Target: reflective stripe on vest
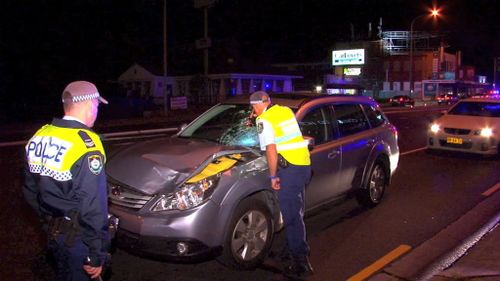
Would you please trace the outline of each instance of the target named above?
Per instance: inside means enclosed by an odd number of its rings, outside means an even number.
[[[65,128],[52,125],[46,125],[39,129],[35,134],[28,142],[25,147],[27,160],[31,174],[32,173],[40,174],[42,176],[48,176],[58,181],[67,181],[72,179],[71,169],[75,162],[88,152],[97,151],[101,153],[105,159],[104,149],[98,135],[91,131],[79,128]],[[92,139],[92,143],[86,144],[78,134],[79,131],[84,131]]]
[[[293,149],[303,148],[307,148],[308,146],[307,140],[302,142],[293,143],[283,144],[278,144],[277,147],[278,151],[295,150]]]
[[[257,118],[265,120],[272,125],[275,136],[275,142],[278,153],[282,155],[289,163],[296,165],[310,165],[310,157],[306,142],[303,138],[300,129],[293,113],[289,108],[277,105],[276,105],[269,108]]]

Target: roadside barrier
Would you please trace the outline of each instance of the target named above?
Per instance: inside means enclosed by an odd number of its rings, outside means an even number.
[[[147,135],[162,134],[176,132],[178,131],[178,128],[165,128],[163,129],[159,129],[137,130],[120,132],[106,133],[100,135],[103,136],[103,141],[114,141],[126,139],[129,139],[135,136]],[[6,142],[0,143],[0,147],[5,147],[18,146],[25,145],[29,140],[21,140],[17,141]]]

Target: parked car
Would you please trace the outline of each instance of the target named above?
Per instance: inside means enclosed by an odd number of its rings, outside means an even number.
[[[427,147],[430,149],[468,152],[487,155],[492,155],[499,154],[500,149],[499,145],[500,139],[500,98],[486,97],[482,98],[473,98],[462,100],[456,104],[445,114],[436,120],[429,128]]]
[[[389,100],[392,106],[405,106],[414,107],[415,103],[414,99],[407,95],[398,95],[393,97]]]
[[[447,104],[449,105],[452,104],[456,103],[459,99],[457,96],[450,94],[441,94],[436,97],[438,104],[438,105]]]
[[[259,150],[258,137],[255,126],[248,126],[248,117],[251,113],[248,96],[240,96],[212,107],[172,137],[145,141],[128,147],[117,153],[109,160],[106,168],[110,190],[110,213],[120,221],[116,236],[117,245],[139,255],[176,261],[192,261],[214,257],[229,267],[241,269],[255,268],[267,255],[272,243],[274,233],[281,228],[281,217],[277,199],[270,185],[265,154]],[[399,154],[396,129],[383,114],[377,103],[370,98],[357,96],[334,96],[292,93],[271,95],[272,102],[290,107],[295,113],[304,136],[308,139],[311,152],[313,176],[306,190],[306,212],[316,209],[353,192],[361,204],[372,207],[379,204],[398,164]]]

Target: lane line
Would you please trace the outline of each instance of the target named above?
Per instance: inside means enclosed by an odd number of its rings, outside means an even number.
[[[393,261],[398,258],[412,249],[409,245],[402,244],[384,256],[367,267],[358,273],[354,275],[347,279],[347,281],[360,281],[365,280],[375,273],[377,272]]]
[[[423,150],[427,149],[427,147],[422,147],[420,148],[419,148],[412,150],[401,153],[400,152],[400,156],[402,156],[413,153]]]
[[[383,113],[387,115],[393,114],[406,113],[414,113],[421,112],[438,111],[442,111],[446,108],[428,108],[424,109],[406,110],[402,110],[384,111],[382,108]]]
[[[498,182],[498,183],[481,194],[484,196],[486,196],[486,197],[491,195],[497,191],[500,190],[500,182]]]

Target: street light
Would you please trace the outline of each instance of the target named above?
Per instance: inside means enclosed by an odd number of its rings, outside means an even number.
[[[429,14],[426,13],[418,16],[414,18],[411,22],[410,27],[410,66],[409,75],[410,93],[410,97],[412,94],[414,89],[413,86],[413,44],[414,46],[413,39],[413,27],[416,20],[425,16],[429,16]],[[430,15],[432,17],[436,18],[439,14],[439,10],[437,9],[432,9]]]

